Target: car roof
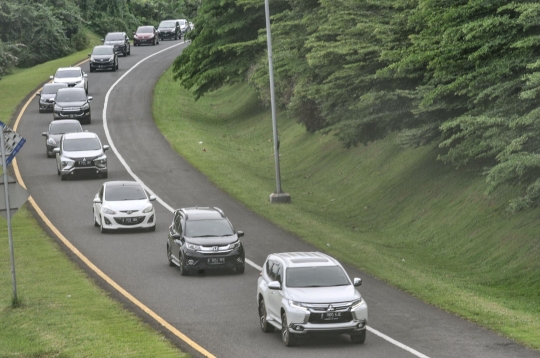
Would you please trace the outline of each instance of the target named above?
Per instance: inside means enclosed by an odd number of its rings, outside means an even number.
[[[59,120],[54,120],[49,124],[52,125],[58,125],[65,124],[76,123],[80,125],[80,124],[79,120],[73,119],[61,119]]]
[[[97,134],[96,134],[92,132],[78,132],[74,133],[67,133],[63,135],[64,139],[79,139],[94,138],[98,138]]]
[[[271,255],[277,257],[285,263],[286,267],[301,267],[324,266],[341,266],[338,261],[326,254],[319,252],[287,252],[283,253],[275,253]]]
[[[63,93],[66,92],[77,92],[84,91],[86,95],[86,93],[84,88],[72,87],[66,87],[58,89],[57,94],[59,90],[60,91]]]
[[[93,47],[95,48],[93,49],[100,48],[107,48],[114,49],[114,46],[110,45],[98,45]]]
[[[187,220],[206,220],[221,219],[226,218],[222,210],[216,207],[212,208],[208,207],[190,207],[186,208],[178,209],[184,212]]]
[[[77,69],[81,70],[81,67],[77,66],[73,66],[69,67],[62,67],[57,69],[57,73],[59,71],[63,71]]]
[[[43,88],[48,87],[57,87],[59,88],[64,87],[68,87],[67,83],[61,82],[59,83],[48,83],[44,84]]]
[[[110,187],[131,186],[136,186],[141,187],[141,184],[135,181],[110,181],[108,182],[104,182],[105,186]]]
[[[118,34],[122,35],[126,33],[124,32],[108,32],[107,35]]]

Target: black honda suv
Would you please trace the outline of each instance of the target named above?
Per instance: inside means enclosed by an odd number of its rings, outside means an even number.
[[[130,41],[128,35],[124,32],[111,32],[106,35],[104,39],[101,39],[104,45],[109,45],[114,46],[114,49],[117,54],[123,54],[123,56],[130,55]]]
[[[192,207],[175,210],[172,223],[169,228],[167,247],[167,257],[170,266],[178,266],[182,276],[187,275],[191,272],[209,269],[234,269],[238,273],[244,273],[245,267],[245,253],[239,238],[244,236],[243,231],[236,231],[221,209],[205,207]]]
[[[181,30],[178,21],[174,20],[164,20],[159,24],[158,28],[159,36],[160,40],[168,39],[171,40],[176,40],[180,38],[181,38]]]

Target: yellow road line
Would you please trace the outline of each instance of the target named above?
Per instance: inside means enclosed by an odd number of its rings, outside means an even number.
[[[31,195],[28,199],[42,220],[57,237],[80,259],[93,271],[121,294],[172,333],[197,351],[206,357],[212,358],[216,357],[170,324],[138,300],[109,277],[96,266],[86,257],[67,239],[60,232],[52,223],[37,204]],[[34,98],[35,94],[25,103],[18,116],[12,130],[16,131],[19,123],[26,109]],[[13,161],[13,166],[17,180],[22,187],[26,188],[19,170],[16,157]],[[84,60],[81,64],[88,60]]]

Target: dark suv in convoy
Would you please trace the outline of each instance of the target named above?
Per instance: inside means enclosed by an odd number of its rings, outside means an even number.
[[[181,33],[180,26],[177,20],[165,20],[160,23],[158,28],[159,36],[160,40],[167,39],[172,40],[172,39],[176,40],[180,38],[181,38]]]
[[[107,45],[102,45],[100,46],[95,46],[91,54],[89,54],[90,58],[90,72],[100,69],[110,69],[115,72],[118,68],[118,57],[115,51],[113,46]]]
[[[170,225],[167,243],[167,256],[170,266],[178,266],[182,276],[188,275],[190,272],[208,269],[234,269],[238,273],[244,273],[245,267],[245,253],[239,238],[244,236],[243,231],[235,231],[232,225],[220,208],[198,207],[178,209],[174,211],[172,224]]]
[[[87,96],[83,88],[60,88],[57,92],[54,104],[53,114],[54,116],[54,120],[61,119],[76,119],[83,123],[91,124],[91,115],[90,102],[93,97],[91,96]]]
[[[130,42],[129,38],[125,32],[111,32],[106,35],[104,39],[101,39],[104,45],[109,45],[113,46],[116,53],[119,54],[121,53],[124,56],[130,55]]]
[[[54,100],[58,89],[68,87],[68,83],[46,83],[40,92],[36,93],[36,96],[40,97],[39,104],[39,112],[41,113],[47,111],[52,112],[54,105]]]

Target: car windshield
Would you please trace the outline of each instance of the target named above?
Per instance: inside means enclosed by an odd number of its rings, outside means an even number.
[[[87,99],[84,89],[78,90],[73,90],[69,89],[71,90],[58,90],[56,97],[56,102],[71,102],[86,101]]]
[[[65,139],[63,142],[63,151],[80,151],[97,150],[101,149],[101,145],[98,139],[94,137],[95,138],[79,138]]]
[[[98,47],[93,49],[92,55],[113,55],[114,52],[113,48],[109,47]]]
[[[189,237],[209,237],[230,236],[234,234],[233,229],[227,219],[216,219],[214,220],[187,220],[186,226],[185,235]]]
[[[56,78],[64,78],[81,77],[81,71],[78,69],[71,69],[69,70],[65,70],[57,71],[55,75]]]
[[[166,22],[161,22],[159,26],[161,28],[174,28],[175,26],[175,22],[173,21],[170,21]]]
[[[313,267],[304,267],[288,268],[286,272],[286,286],[299,288],[312,287],[322,287],[343,286],[351,284],[348,277],[342,268],[338,266],[315,266]]]
[[[140,186],[108,186],[105,192],[105,200],[110,201],[117,201],[138,200],[142,200],[147,199],[144,189]]]
[[[49,134],[61,134],[78,132],[82,132],[81,124],[77,123],[65,123],[53,122],[53,123],[50,128]]]
[[[107,34],[105,38],[105,41],[123,41],[124,39],[124,38],[123,34]]]
[[[56,94],[56,93],[58,89],[67,87],[67,85],[65,84],[48,84],[43,87],[42,94]]]
[[[137,33],[153,33],[153,28],[151,27],[140,27],[137,29]]]

